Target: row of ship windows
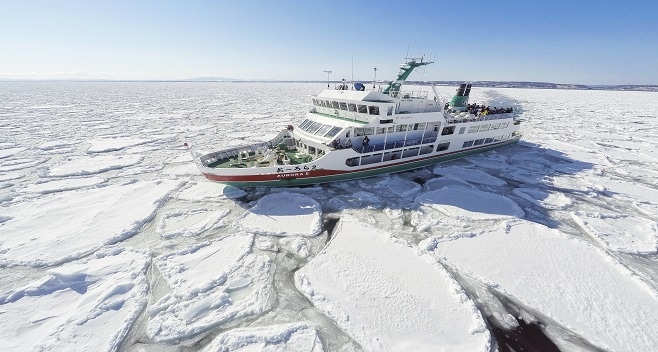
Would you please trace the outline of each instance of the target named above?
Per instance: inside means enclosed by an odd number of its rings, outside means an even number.
[[[376,127],[354,128],[354,136],[375,135],[390,133],[425,130],[433,126],[436,132],[437,125],[428,125],[428,123],[416,123],[412,124],[402,124],[386,127]],[[302,130],[311,134],[329,138],[333,138],[342,128],[330,125],[327,125],[307,119],[305,119],[298,127]]]
[[[434,145],[424,145],[426,146],[415,147],[389,152],[372,154],[360,157],[350,158],[346,159],[346,166],[355,166],[371,164],[404,158],[413,157],[420,155],[431,153],[434,149]],[[444,142],[437,145],[436,151],[441,151],[448,150],[451,142]]]
[[[307,119],[305,119],[299,126],[300,129],[309,133],[323,137],[332,138],[342,130],[342,128],[330,125],[327,125]]]
[[[491,138],[486,138],[468,141],[464,141],[462,148],[466,148],[468,147],[491,143],[509,139],[512,135],[500,135],[502,136],[498,136]]]
[[[431,153],[434,149],[433,145],[425,145],[427,146],[413,147],[402,150],[373,154],[360,157],[350,158],[346,159],[346,166],[355,166],[371,164],[404,158],[413,157],[420,155]],[[468,141],[464,142],[462,148],[487,144],[509,139],[513,135],[503,135],[494,137]],[[451,142],[438,143],[436,150],[438,152],[448,150]]]
[[[332,108],[334,109],[373,115],[379,115],[379,106],[370,106],[358,104],[341,102],[317,99],[313,99],[313,105],[320,107]],[[387,115],[392,115],[393,109],[390,105]]]
[[[502,122],[500,123],[487,124],[476,126],[472,126],[468,129],[468,133],[473,133],[486,131],[491,130],[508,128],[509,122]],[[441,135],[452,135],[455,131],[455,126],[448,126],[443,128]],[[466,127],[461,127],[458,134],[464,134]]]

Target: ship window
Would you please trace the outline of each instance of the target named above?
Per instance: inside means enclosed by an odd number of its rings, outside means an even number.
[[[382,127],[378,127],[376,130],[376,134],[381,135],[381,134],[385,134],[386,132],[386,128]]]
[[[493,138],[486,138],[485,140],[485,144],[488,143],[489,143],[493,142]]]
[[[353,158],[349,158],[345,160],[347,161],[345,162],[347,166],[358,166],[359,164],[359,158],[357,157]]]
[[[339,105],[341,110],[347,110],[347,103],[343,102],[340,102]]]
[[[367,156],[363,156],[361,159],[361,165],[371,164],[381,162],[382,158],[382,153],[377,153],[379,154],[375,154]]]
[[[368,106],[369,112],[369,114],[374,115],[379,115],[379,107],[377,106]]]
[[[367,106],[365,105],[358,105],[358,112],[361,113],[367,113]]]
[[[326,107],[325,102],[321,100],[319,102],[322,107]]]
[[[404,150],[402,153],[402,158],[417,156],[419,152],[420,147],[415,147]]]
[[[333,127],[325,136],[325,137],[330,138],[334,137],[335,135],[339,133],[342,129],[341,127]]]
[[[471,126],[469,129],[468,133],[473,133],[478,132],[479,126]]]
[[[311,154],[315,154],[316,150],[316,148],[311,146],[309,146],[308,149],[308,153]]]
[[[418,130],[425,129],[426,127],[426,123],[417,123],[413,125],[413,130]]]
[[[364,134],[364,129],[362,128],[354,128],[354,136],[363,136]]]
[[[323,125],[319,130],[314,133],[316,135],[322,136],[326,134],[333,126],[329,125]]]
[[[305,130],[310,133],[314,133],[324,124],[322,124],[318,122],[314,122]]]
[[[352,112],[356,112],[357,111],[356,106],[356,104],[351,103],[349,104],[348,105],[348,110]]]
[[[459,134],[464,134],[466,127],[461,127],[459,131]]]
[[[420,154],[427,154],[432,152],[433,150],[433,145],[428,145],[424,146],[421,146],[420,150]]]
[[[479,129],[480,132],[484,131],[488,131],[490,126],[491,125],[487,124],[485,125],[481,125]]]
[[[387,119],[383,120],[380,120],[380,124],[382,124],[393,123],[393,119]]]
[[[364,128],[364,134],[367,135],[374,135],[374,127],[368,127]]]
[[[308,119],[305,119],[299,126],[300,129],[304,130],[305,126],[306,127],[312,123],[312,121]]]
[[[387,128],[387,133],[394,133],[395,127],[396,126],[391,126]]]
[[[464,141],[462,148],[464,148],[472,146],[474,141],[466,141],[465,143]]]
[[[339,103],[335,101],[332,101],[332,107],[335,109],[339,109]]]
[[[316,99],[312,99],[313,104],[317,106],[318,105],[319,105],[317,100]]]
[[[448,127],[444,127],[441,133],[441,135],[450,135],[454,133],[455,127],[456,126],[446,126]]]
[[[477,139],[479,140],[475,140],[474,145],[479,145],[483,144],[484,140],[485,139]]]
[[[395,129],[395,132],[405,132],[407,129],[407,125],[405,124],[401,125],[397,125]]]
[[[451,142],[445,142],[443,143],[439,143],[436,150],[437,152],[440,151],[448,150],[450,143]]]
[[[329,108],[333,107],[332,106],[331,102],[327,100],[325,102],[325,106]]]
[[[391,116],[393,111],[393,106],[390,106],[388,107],[387,116]]]
[[[490,129],[493,130],[498,129],[500,125],[499,123],[494,123],[496,124],[491,124]]]

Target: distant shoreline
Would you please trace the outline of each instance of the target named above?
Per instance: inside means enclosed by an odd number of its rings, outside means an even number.
[[[501,81],[470,81],[474,87],[495,88],[522,88],[545,89],[588,90],[632,91],[637,91],[658,92],[658,85],[594,85],[572,84],[564,84],[545,82]],[[170,80],[104,80],[60,79],[40,79],[26,80],[0,79],[0,83],[23,82],[49,82],[112,83],[211,83],[215,82],[220,83],[322,83],[326,85],[327,81],[309,80],[310,81],[298,80],[251,80],[229,79],[192,79]],[[404,84],[413,85],[420,85],[457,86],[465,81],[408,81]],[[341,81],[330,81],[329,84],[337,84]],[[377,82],[381,84],[385,84],[388,82]]]

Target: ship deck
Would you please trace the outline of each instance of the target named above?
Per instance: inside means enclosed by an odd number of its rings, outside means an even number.
[[[211,168],[239,168],[262,167],[266,167],[280,165],[297,165],[306,163],[312,160],[312,156],[295,150],[277,150],[267,154],[260,154],[255,152],[243,153],[242,157],[235,156],[230,158],[221,159],[207,166]]]

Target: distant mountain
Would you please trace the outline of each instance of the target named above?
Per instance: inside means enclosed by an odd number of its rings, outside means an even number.
[[[591,86],[579,84],[564,84],[544,82],[503,81],[470,81],[474,87],[508,88],[525,88],[548,89],[592,90],[607,90],[630,91],[643,91],[658,92],[658,85],[593,85]],[[415,84],[431,84],[440,85],[457,86],[466,81],[409,81],[406,83]]]
[[[219,77],[207,76],[209,77],[200,77],[188,79],[184,79],[183,81],[203,82],[214,81],[226,82],[239,81],[243,81],[243,80],[231,78]]]

